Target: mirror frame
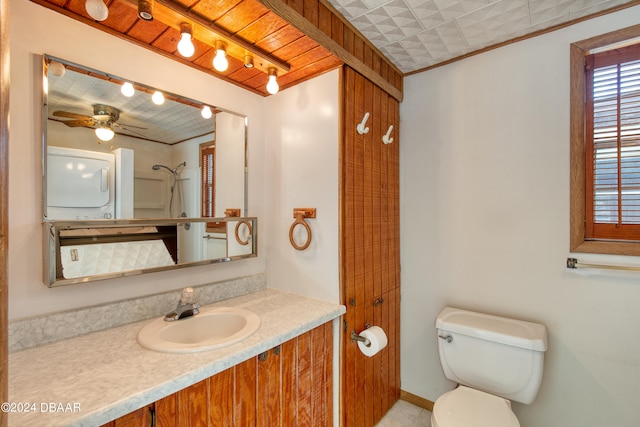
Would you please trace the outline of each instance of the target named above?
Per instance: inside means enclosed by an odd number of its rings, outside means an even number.
[[[258,253],[258,221],[256,217],[224,217],[222,218],[201,218],[118,220],[63,221],[44,221],[43,226],[43,246],[44,250],[43,267],[43,277],[45,284],[49,287],[54,287],[91,282],[109,279],[133,276],[150,273],[203,265],[215,264],[256,257]],[[251,253],[182,263],[158,267],[124,271],[72,278],[64,278],[62,271],[61,250],[61,231],[100,228],[137,228],[145,226],[153,227],[160,226],[183,226],[197,222],[207,223],[212,221],[221,222],[229,222],[252,221],[249,230],[249,242],[252,248]],[[227,230],[227,239],[236,234]]]

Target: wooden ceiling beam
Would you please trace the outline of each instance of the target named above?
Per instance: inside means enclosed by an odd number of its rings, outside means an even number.
[[[339,43],[302,15],[289,6],[283,0],[260,0],[265,6],[280,16],[286,21],[311,38],[336,56],[343,62],[374,83],[399,102],[403,100],[403,92],[368,65],[350,52]]]

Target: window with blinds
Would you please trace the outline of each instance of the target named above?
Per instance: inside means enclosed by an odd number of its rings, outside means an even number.
[[[215,164],[215,149],[214,145],[203,146],[200,148],[201,164],[201,198],[202,202],[201,217],[215,217],[215,212],[214,206],[215,198],[215,176],[214,172]]]
[[[585,237],[589,239],[634,240],[640,241],[640,45],[632,45],[624,48],[588,55],[586,59],[586,79],[587,83],[586,110],[586,224]]]

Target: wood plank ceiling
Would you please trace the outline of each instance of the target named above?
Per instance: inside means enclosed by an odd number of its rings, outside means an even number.
[[[256,93],[267,96],[266,85],[268,80],[267,67],[275,67],[278,71],[278,82],[281,90],[341,66],[343,61],[266,7],[258,0],[156,0],[154,7],[158,12],[152,21],[146,21],[138,17],[136,0],[105,0],[109,10],[108,18],[100,22],[91,19],[85,9],[85,0],[31,0],[36,3],[111,34],[125,39],[163,55]],[[177,50],[177,44],[180,39],[180,21],[194,24],[194,38],[195,54],[189,58],[182,57]],[[240,55],[227,55],[229,66],[225,72],[218,72],[213,68],[212,61],[215,55],[215,39],[223,39],[231,42],[227,52],[234,48]],[[244,52],[253,52],[255,68],[246,68],[242,59]]]

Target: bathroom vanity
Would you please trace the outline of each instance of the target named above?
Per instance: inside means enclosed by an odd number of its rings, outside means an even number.
[[[212,306],[235,307],[253,311],[260,317],[261,325],[255,333],[239,343],[209,351],[183,354],[160,353],[143,348],[136,341],[137,334],[150,320],[146,320],[12,353],[9,362],[11,402],[23,404],[9,415],[9,426],[31,425],[46,426],[150,425],[153,416],[157,426],[198,425],[278,425],[282,419],[283,425],[333,425],[334,336],[333,321],[345,313],[345,308],[338,304],[268,289],[216,303]]]

